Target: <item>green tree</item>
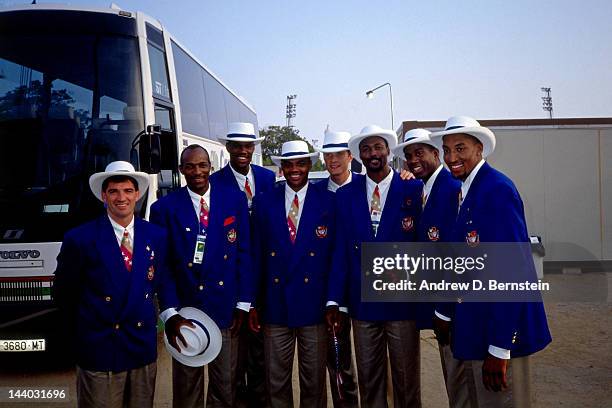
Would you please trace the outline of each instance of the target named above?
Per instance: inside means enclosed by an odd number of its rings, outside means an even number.
[[[261,144],[263,160],[263,165],[273,165],[270,156],[280,155],[282,144],[288,141],[295,140],[301,140],[306,142],[311,153],[315,151],[311,143],[299,135],[299,130],[293,127],[281,126],[270,126],[262,129],[261,128],[259,133],[260,137],[265,137]],[[311,169],[314,171],[323,170],[324,168],[320,161]]]

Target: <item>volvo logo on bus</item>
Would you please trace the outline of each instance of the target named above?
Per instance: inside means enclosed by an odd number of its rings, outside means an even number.
[[[11,251],[0,251],[0,258],[3,259],[29,259],[27,258],[35,259],[40,257],[40,251],[36,250],[15,250]]]

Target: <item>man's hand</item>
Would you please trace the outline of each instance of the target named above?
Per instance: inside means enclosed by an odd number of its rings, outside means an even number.
[[[181,342],[184,348],[187,346],[187,343],[179,329],[184,326],[188,326],[194,328],[195,326],[191,321],[184,318],[179,314],[176,314],[167,319],[164,325],[165,327],[165,333],[168,339],[169,344],[173,347],[180,352],[181,350],[177,341],[177,337]]]
[[[237,308],[234,309],[232,324],[230,328],[230,332],[231,336],[234,336],[238,334],[246,317],[247,317],[247,312],[241,309]]]
[[[445,346],[450,344],[450,321],[445,321],[434,315],[433,322],[433,327],[435,335],[440,346]]]
[[[338,306],[334,305],[331,305],[326,308],[325,316],[325,320],[327,327],[328,332],[332,332],[334,329],[336,333],[340,333],[343,328],[343,319],[342,314],[339,310]]]
[[[415,177],[413,173],[406,169],[402,169],[400,173],[400,178],[403,180],[407,180],[414,179]]]
[[[486,390],[497,392],[501,391],[507,388],[506,376],[508,360],[500,359],[489,354],[485,359],[482,368],[483,383]]]
[[[256,309],[257,308],[251,308],[249,312],[249,328],[252,332],[259,333],[261,330],[261,326],[259,322],[258,313]]]

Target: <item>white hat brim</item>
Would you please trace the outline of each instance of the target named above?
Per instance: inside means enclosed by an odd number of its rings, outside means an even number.
[[[281,167],[281,161],[284,160],[290,160],[304,158],[309,157],[311,160],[313,166],[319,159],[321,157],[319,156],[319,152],[314,152],[312,153],[304,154],[282,157],[284,156],[271,156],[271,160],[276,166]]]
[[[107,178],[115,176],[123,176],[130,177],[136,180],[138,184],[138,189],[140,193],[140,200],[144,197],[145,193],[149,186],[149,177],[147,173],[139,172],[113,171],[115,172],[98,172],[90,176],[89,181],[89,185],[92,192],[100,201],[103,201],[102,196],[102,185]]]
[[[482,155],[484,159],[489,156],[494,151],[496,144],[496,139],[494,133],[489,129],[485,127],[463,127],[459,128],[432,133],[430,136],[433,142],[439,141],[441,146],[443,143],[443,138],[445,135],[460,134],[467,134],[472,136],[479,140],[483,145],[483,151]]]
[[[414,144],[426,144],[431,146],[438,150],[441,155],[442,149],[441,143],[439,144],[431,140],[427,137],[417,137],[410,140],[399,144],[394,148],[392,150],[394,155],[399,157],[403,159],[404,157],[404,153],[403,151],[406,146]]]
[[[388,158],[389,163],[393,158],[393,150],[397,144],[397,136],[394,132],[382,131],[382,132],[378,132],[362,134],[355,135],[350,138],[348,143],[349,149],[354,159],[355,159],[360,163],[362,163],[359,153],[359,144],[365,139],[372,136],[377,136],[381,137],[386,140],[389,147],[390,152]]]
[[[166,348],[175,360],[189,367],[201,367],[208,364],[216,358],[221,351],[222,341],[221,331],[215,322],[205,313],[197,308],[189,307],[185,307],[177,311],[183,318],[201,323],[208,330],[209,336],[209,344],[206,350],[201,354],[194,356],[185,356],[177,350],[170,344],[166,335],[164,333],[164,341]],[[181,344],[179,339],[178,343],[180,348]]]
[[[216,138],[218,139],[217,140],[225,145],[228,141],[241,142],[245,142],[247,143],[252,142],[256,144],[260,144],[265,138],[265,137],[256,138],[242,137],[237,137],[229,138],[220,136]]]

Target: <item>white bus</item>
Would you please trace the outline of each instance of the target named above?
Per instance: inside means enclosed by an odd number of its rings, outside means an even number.
[[[150,174],[151,187],[137,209],[140,216],[146,217],[151,203],[158,197],[181,184],[177,154],[188,144],[199,143],[209,150],[213,168],[218,169],[228,162],[228,153],[216,138],[225,134],[229,122],[252,122],[258,129],[256,112],[163,28],[158,20],[139,12],[129,12],[115,8],[101,9],[53,5],[30,5],[0,10],[0,358],[15,354],[6,352],[53,349],[57,327],[51,289],[57,256],[65,231],[102,213],[104,209],[89,191],[88,176],[115,160],[126,160]],[[139,144],[133,144],[137,135],[155,123],[157,132],[145,134]],[[259,149],[254,156],[254,162],[262,163]]]

